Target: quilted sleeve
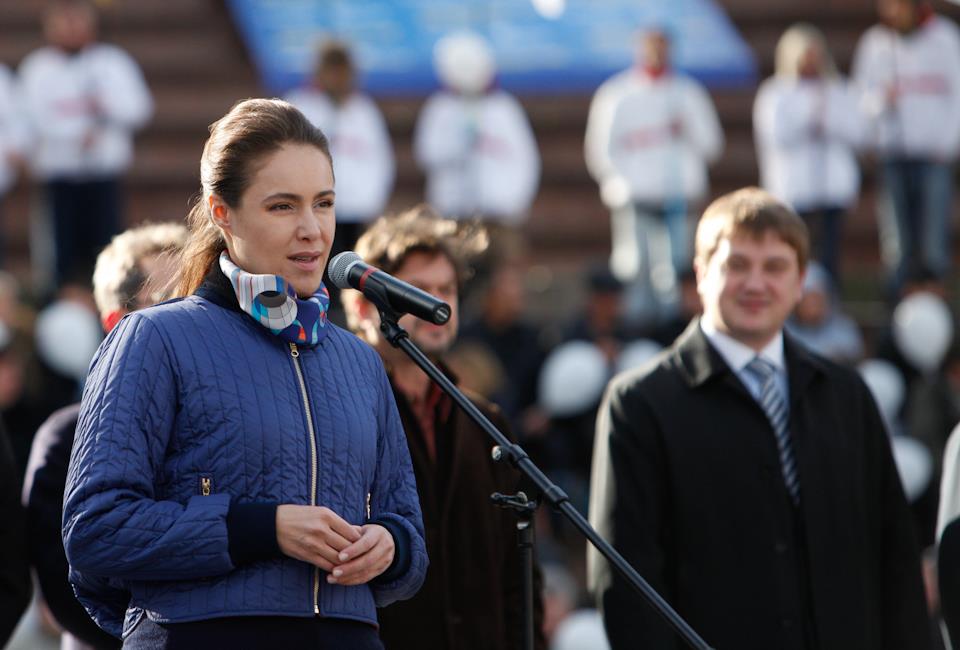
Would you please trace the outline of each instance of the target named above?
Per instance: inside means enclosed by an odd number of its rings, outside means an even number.
[[[126,317],[105,340],[92,363],[84,393],[66,485],[63,521],[64,546],[72,571],[121,580],[182,580],[220,575],[234,568],[228,552],[226,519],[229,507],[229,495],[197,496],[185,502],[157,500],[155,491],[178,408],[176,368],[157,325],[139,313]]]
[[[396,545],[399,553],[404,547],[410,558],[397,558],[394,563],[408,566],[407,570],[390,581],[374,581],[370,583],[377,607],[383,607],[395,601],[410,598],[419,590],[425,578],[428,561],[424,538],[424,531],[417,489],[408,447],[393,395],[385,372],[377,357],[381,400],[378,418],[379,430],[377,472],[371,499],[371,517],[394,525],[387,527],[393,532],[397,526],[408,535],[409,544],[401,542]]]
[[[120,639],[122,635],[124,619],[129,606],[130,594],[120,581],[88,575],[71,570],[67,573],[76,598],[86,611],[89,617],[104,633]],[[115,643],[100,636],[94,636],[90,631],[82,636],[68,630],[83,641],[97,640],[97,644],[90,647],[105,648],[113,647]]]

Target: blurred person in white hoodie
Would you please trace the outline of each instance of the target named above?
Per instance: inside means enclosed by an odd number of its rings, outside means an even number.
[[[293,90],[284,98],[295,106],[328,137],[333,158],[337,187],[337,229],[331,255],[352,248],[367,224],[383,213],[393,188],[395,173],[394,153],[386,123],[380,110],[371,98],[357,89],[357,71],[352,53],[346,43],[330,39],[320,46],[315,72],[310,85]]]
[[[494,86],[496,64],[489,44],[480,36],[471,32],[455,32],[439,40],[434,49],[434,62],[437,74],[444,88],[429,97],[419,113],[414,136],[415,158],[427,176],[426,198],[442,215],[460,219],[478,217],[490,224],[516,227],[524,223],[539,185],[540,171],[540,156],[531,127],[523,108],[514,96]]]
[[[855,149],[862,140],[862,119],[858,112],[856,95],[837,71],[822,32],[812,25],[802,23],[791,26],[781,37],[776,48],[775,74],[761,85],[754,104],[753,119],[762,187],[793,207],[804,220],[810,230],[815,257],[831,275],[833,283],[838,283],[843,217],[858,199],[860,185],[860,175]]]
[[[691,266],[690,214],[697,211],[708,192],[707,166],[719,158],[724,148],[724,137],[711,97],[698,81],[671,68],[671,38],[665,29],[652,28],[639,33],[635,64],[604,82],[595,93],[589,111],[585,141],[585,157],[588,170],[600,187],[601,198],[611,212],[612,241],[611,268],[620,281],[634,285],[627,292],[627,308],[633,318],[656,317],[663,306],[672,306],[678,298],[677,277]]]
[[[123,226],[121,178],[133,160],[133,133],[147,122],[154,110],[151,95],[138,65],[126,52],[113,45],[98,42],[98,15],[89,0],[52,0],[44,16],[43,29],[48,44],[30,53],[19,66],[20,92],[32,139],[29,163],[33,175],[42,182],[52,222],[56,259],[55,278],[58,285],[70,280],[89,284],[96,255]]]
[[[911,268],[923,265],[943,279],[950,266],[950,219],[952,199],[952,167],[960,149],[960,33],[953,22],[934,13],[928,3],[918,0],[878,0],[877,7],[881,21],[862,36],[854,55],[852,75],[861,92],[861,109],[868,122],[868,135],[879,156],[881,189],[878,213],[883,258],[891,273],[892,289],[897,288]]]

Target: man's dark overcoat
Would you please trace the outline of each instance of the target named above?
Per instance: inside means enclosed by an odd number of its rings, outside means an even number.
[[[810,353],[785,335],[784,352],[789,381],[790,429],[801,482],[800,505],[794,507],[784,486],[774,434],[765,413],[694,322],[652,365],[617,377],[609,387],[598,421],[592,484],[591,521],[713,648],[747,650],[814,648],[825,650],[928,648],[928,627],[917,542],[885,430],[870,392],[856,373]],[[611,579],[607,565],[590,556],[591,585],[598,593],[613,648],[680,648],[680,642],[647,604],[619,579]]]

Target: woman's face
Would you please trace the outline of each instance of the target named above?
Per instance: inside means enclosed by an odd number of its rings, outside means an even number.
[[[211,201],[214,219],[223,232],[231,259],[245,271],[255,274],[273,274],[283,276],[302,298],[312,295],[321,283],[335,231],[334,182],[330,161],[320,149],[308,144],[286,144],[253,166],[254,174],[250,184],[236,207],[229,207],[215,195]]]

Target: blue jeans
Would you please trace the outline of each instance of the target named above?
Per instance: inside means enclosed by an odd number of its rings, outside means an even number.
[[[691,267],[691,244],[686,201],[679,199],[662,203],[635,202],[613,211],[611,215],[612,235],[611,270],[626,285],[625,300],[626,317],[634,322],[658,321],[673,308],[678,298],[678,277]]]
[[[911,273],[923,268],[942,278],[950,268],[950,250],[952,191],[952,168],[951,164],[919,159],[892,158],[882,161],[879,215],[881,250],[884,262],[891,273],[893,286],[899,288]]]

